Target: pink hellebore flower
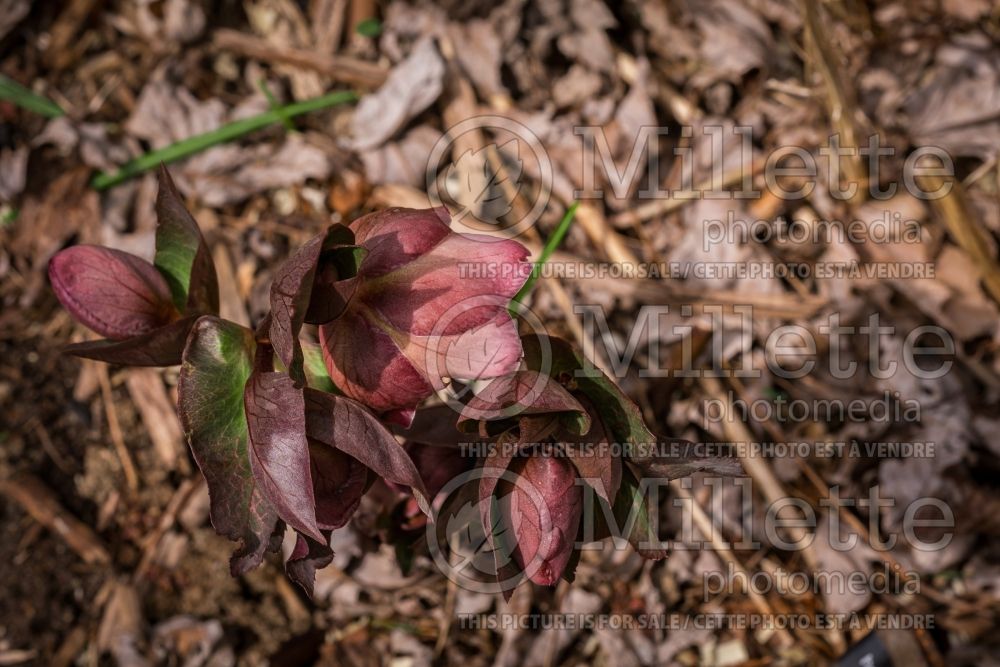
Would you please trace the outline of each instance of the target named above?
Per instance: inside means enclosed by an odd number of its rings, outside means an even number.
[[[528,277],[527,249],[515,241],[454,233],[449,228],[450,215],[444,207],[423,210],[392,208],[366,215],[350,224],[357,244],[367,251],[357,273],[355,291],[342,315],[319,328],[324,359],[332,380],[344,393],[391,419],[408,426],[417,405],[442,385],[442,377],[464,380],[499,377],[516,369],[523,353],[515,324],[506,307]]]

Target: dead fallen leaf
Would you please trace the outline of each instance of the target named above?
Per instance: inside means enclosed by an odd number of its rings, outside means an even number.
[[[173,402],[168,396],[160,370],[150,368],[133,368],[126,374],[126,386],[142,418],[155,450],[166,469],[171,470],[176,468],[179,460],[184,454],[184,443],[181,427]]]
[[[377,147],[389,139],[411,119],[432,104],[442,92],[445,65],[431,38],[422,38],[415,46],[407,58],[395,67],[379,90],[362,98],[355,111],[352,126],[353,139],[349,142],[353,150],[362,151]]]
[[[398,141],[390,141],[375,149],[362,152],[361,157],[369,183],[378,185],[395,183],[409,185],[423,189],[426,185],[426,172],[428,160],[435,144],[441,137],[441,133],[428,125],[421,125],[411,130]]]
[[[507,96],[508,92],[501,81],[502,41],[493,24],[486,20],[476,19],[464,23],[450,22],[447,27],[448,36],[457,47],[455,54],[462,69],[472,82],[482,99],[491,100],[498,96]]]
[[[216,207],[244,200],[252,194],[271,189],[301,184],[309,178],[323,180],[329,176],[331,169],[329,157],[324,150],[312,144],[300,134],[290,134],[282,143],[272,142],[248,147],[232,144],[218,147],[189,159],[175,177],[179,188],[187,195],[197,197],[205,206]]]
[[[0,148],[0,202],[10,202],[24,189],[26,182],[26,174],[29,151],[28,146],[22,146],[15,148]]]
[[[986,159],[995,155],[1000,144],[1000,63],[989,51],[989,39],[985,36],[966,35],[960,43],[951,43],[941,46],[935,55],[934,74],[926,84],[914,91],[908,100],[907,107],[910,117],[910,132],[915,144],[942,147],[955,156],[975,156]]]
[[[753,68],[765,68],[773,48],[773,39],[766,23],[751,9],[744,4],[735,0],[714,0],[695,5],[694,20],[701,35],[699,54],[703,63],[691,82],[698,87],[704,88],[720,80],[736,83]]]
[[[138,648],[142,638],[144,620],[138,593],[132,585],[117,582],[112,584],[111,594],[105,607],[97,635],[96,643],[99,651],[111,653],[118,664],[130,667],[145,667],[151,664],[142,655]]]
[[[170,39],[183,43],[192,42],[200,36],[206,26],[206,17],[203,9],[200,4],[191,0],[166,0],[163,7],[163,27],[165,35]]]
[[[29,12],[31,5],[30,0],[0,0],[0,39],[6,36]]]
[[[495,172],[490,162],[490,152],[494,147],[489,145],[476,150],[470,149],[460,155],[456,161],[450,165],[446,177],[446,185],[449,195],[464,208],[460,216],[470,213],[479,220],[491,224],[495,224],[512,209],[512,203],[507,196],[506,187],[511,188],[515,193],[518,189],[523,163],[518,152],[518,141],[512,140],[494,149],[500,153],[510,155]]]

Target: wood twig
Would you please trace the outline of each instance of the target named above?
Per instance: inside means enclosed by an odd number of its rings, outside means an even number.
[[[137,493],[139,488],[139,476],[124,439],[120,425],[106,365],[100,364],[97,369],[101,392],[111,439],[123,470],[129,493],[133,495]]]
[[[111,560],[110,554],[97,534],[88,526],[67,511],[57,499],[52,490],[39,479],[30,473],[21,473],[0,482],[0,493],[17,504],[38,523],[57,535],[88,564],[108,564]]]
[[[307,50],[288,47],[276,47],[261,39],[235,30],[219,28],[212,35],[212,47],[217,50],[233,52],[243,56],[269,62],[285,64],[316,71],[336,81],[368,88],[375,88],[382,83],[387,75],[387,70],[380,65],[348,56],[329,55]]]

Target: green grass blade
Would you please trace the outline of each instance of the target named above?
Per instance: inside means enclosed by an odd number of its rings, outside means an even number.
[[[7,77],[0,75],[0,100],[6,100],[29,111],[50,118],[54,118],[64,115],[64,111],[54,102],[35,93]]]
[[[249,133],[278,122],[282,122],[295,116],[358,100],[357,94],[351,91],[339,91],[324,96],[291,104],[251,117],[229,123],[209,132],[185,139],[160,149],[149,152],[127,163],[114,172],[103,172],[96,175],[91,184],[96,190],[102,190],[112,187],[153,168],[162,163],[166,164],[179,160],[217,145],[231,141]]]
[[[579,202],[574,202],[568,208],[553,234],[548,238],[528,279],[511,301],[510,311],[512,315],[516,314],[518,305],[530,292],[540,275],[541,268],[563,241],[574,220]]]
[[[281,114],[281,119],[287,131],[293,133],[297,131],[295,126],[289,117],[284,113],[280,104],[271,91],[267,83],[266,78],[262,77],[258,82],[258,86],[267,100],[270,110],[277,112]]]

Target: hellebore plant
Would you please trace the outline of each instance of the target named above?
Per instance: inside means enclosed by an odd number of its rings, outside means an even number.
[[[218,282],[207,245],[166,170],[160,168],[155,259],[153,263],[113,249],[80,245],[55,255],[48,270],[55,293],[73,317],[107,339],[68,346],[68,353],[125,365],[180,365],[178,410],[193,453],[210,489],[212,522],[216,531],[240,544],[230,563],[234,575],[248,571],[279,547],[286,525],[295,530],[297,540],[286,566],[289,576],[310,591],[315,569],[330,562],[329,533],[349,520],[364,493],[377,478],[410,489],[420,508],[427,511],[427,492],[412,460],[375,413],[408,424],[417,405],[448,377],[470,379],[498,376],[516,367],[522,354],[515,326],[505,307],[527,274],[513,269],[508,280],[460,280],[458,260],[490,257],[492,261],[523,262],[528,252],[515,242],[492,243],[450,232],[446,211],[391,209],[360,218],[350,226],[334,225],[307,243],[279,268],[271,290],[271,312],[255,331],[219,318]],[[321,350],[298,339],[305,323],[320,325]],[[437,331],[434,326],[450,311],[449,320]]]
[[[180,363],[187,336],[195,322],[201,315],[217,315],[219,308],[217,277],[209,250],[195,221],[185,207],[166,169],[160,171],[160,187],[156,202],[158,225],[156,232],[156,250],[153,265],[134,255],[117,250],[91,245],[74,246],[59,253],[49,263],[49,277],[57,297],[74,318],[107,339],[68,346],[66,351],[75,355],[106,362],[139,366],[168,366]]]
[[[655,445],[665,442],[647,429],[639,409],[612,380],[590,364],[564,340],[545,336],[525,336],[522,340],[525,353],[524,368],[490,383],[466,404],[457,427],[496,439],[482,466],[491,471],[479,480],[479,505],[484,532],[493,544],[499,581],[516,581],[523,576],[538,584],[552,586],[562,578],[572,581],[578,555],[574,546],[588,534],[598,540],[611,534],[603,517],[612,515],[619,526],[628,528],[627,539],[642,557],[662,560],[667,553],[657,547],[655,516],[636,479],[647,474],[669,480],[703,470],[728,475],[739,474],[739,465],[728,459],[690,459],[662,455]],[[588,518],[583,515],[583,485],[589,486],[605,509]],[[584,520],[594,521],[590,531],[585,531]],[[506,598],[512,594],[513,587],[502,588]],[[506,503],[496,502],[502,496],[509,496]],[[502,558],[509,555],[512,562],[505,563]]]
[[[447,209],[389,209],[365,215],[348,225],[333,224],[294,252],[277,270],[270,292],[270,312],[253,330],[219,318],[219,288],[210,251],[165,168],[160,167],[154,263],[111,248],[76,245],[54,256],[48,270],[56,296],[76,319],[106,339],[69,345],[69,353],[106,362],[142,366],[180,365],[177,409],[193,454],[209,486],[211,522],[217,532],[239,544],[230,562],[234,576],[249,571],[280,546],[287,527],[294,531],[295,543],[285,565],[287,574],[311,594],[315,571],[331,562],[330,533],[350,520],[366,491],[379,480],[407,496],[391,515],[398,554],[412,555],[410,540],[438,491],[471,467],[514,473],[521,482],[512,488],[484,478],[479,488],[483,523],[492,540],[502,523],[513,559],[502,568],[519,567],[536,583],[548,585],[572,576],[576,540],[583,526],[581,482],[589,484],[616,515],[642,505],[636,474],[682,475],[705,466],[650,456],[585,450],[584,443],[653,443],[636,406],[607,377],[582,374],[583,361],[566,342],[541,336],[521,338],[507,308],[528,277],[527,250],[517,242],[451,232]],[[417,407],[449,382],[481,388],[465,404],[457,424],[449,406]],[[462,428],[507,445],[481,460],[457,455]],[[636,545],[655,529],[644,512],[632,536]],[[301,339],[305,324],[317,327],[319,345]],[[493,517],[494,498],[509,495],[507,508]],[[477,265],[483,270],[463,272],[463,266]]]

